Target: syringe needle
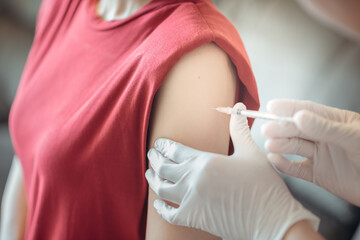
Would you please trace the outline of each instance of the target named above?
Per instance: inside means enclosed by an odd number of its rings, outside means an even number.
[[[214,109],[225,114],[236,114],[246,116],[250,118],[258,118],[268,120],[284,121],[289,122],[294,122],[293,118],[292,117],[278,116],[277,115],[265,112],[262,112],[250,110],[237,110],[230,107],[218,107]]]

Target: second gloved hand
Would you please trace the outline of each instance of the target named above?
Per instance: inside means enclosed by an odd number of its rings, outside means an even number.
[[[262,151],[255,144],[251,136],[246,117],[233,115],[230,122],[230,131],[235,150],[233,155],[229,156],[199,151],[167,139],[160,139],[155,142],[155,149],[151,149],[148,154],[152,169],[147,169],[146,176],[150,186],[162,199],[178,204],[179,208],[174,208],[162,200],[156,200],[153,205],[164,219],[173,224],[191,227],[203,230],[226,239],[281,239],[288,229],[295,223],[301,220],[307,220],[316,230],[319,223],[318,218],[304,208],[292,196],[283,181],[270,165]],[[245,109],[244,104],[237,104],[235,108]]]
[[[275,114],[285,116],[293,116],[295,123],[291,123],[271,122],[263,126],[262,130],[264,135],[270,138],[266,143],[266,149],[272,153],[268,155],[269,160],[283,173],[312,182],[324,188],[342,198],[360,207],[360,115],[354,112],[338,109],[307,101],[300,101],[294,100],[280,99],[269,102],[268,106],[268,110]],[[294,154],[306,157],[306,159],[300,162],[290,161],[279,154]]]

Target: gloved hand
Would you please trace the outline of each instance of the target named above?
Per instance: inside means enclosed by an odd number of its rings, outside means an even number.
[[[308,101],[303,101],[280,99],[268,102],[268,110],[275,114],[285,116],[293,116],[295,123],[270,122],[262,127],[263,135],[270,138],[265,144],[266,149],[270,152],[268,159],[283,173],[312,182],[326,189],[336,195],[360,207],[360,114],[353,112],[334,108],[318,104]],[[295,154],[308,158],[300,162],[290,161],[279,154]]]
[[[199,151],[167,139],[160,139],[155,142],[155,149],[151,149],[148,154],[152,169],[148,169],[145,174],[150,186],[158,196],[165,200],[178,204],[179,208],[175,208],[160,200],[154,200],[154,206],[159,214],[171,224],[193,227],[227,239],[281,239],[289,227],[301,220],[307,220],[316,230],[319,223],[318,218],[308,211],[298,202],[293,198],[283,181],[266,159],[265,155],[256,145],[251,136],[246,117],[232,115],[230,123],[230,132],[234,145],[234,154],[229,156]],[[245,109],[244,104],[236,104],[235,109]]]

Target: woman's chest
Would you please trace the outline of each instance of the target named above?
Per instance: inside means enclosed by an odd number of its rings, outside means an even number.
[[[25,159],[33,159],[33,161],[52,161],[59,158],[62,162],[67,160],[74,159],[74,154],[78,154],[82,158],[89,154],[89,149],[95,150],[103,148],[103,143],[111,139],[121,139],[121,135],[126,136],[137,131],[138,125],[143,125],[140,119],[145,119],[143,112],[134,110],[142,107],[152,95],[148,74],[151,70],[147,69],[143,59],[144,54],[136,50],[128,54],[113,53],[109,56],[108,51],[102,51],[95,47],[91,48],[84,42],[73,41],[71,45],[63,42],[50,50],[37,65],[31,66],[31,58],[23,76],[11,112],[11,133],[16,151]]]

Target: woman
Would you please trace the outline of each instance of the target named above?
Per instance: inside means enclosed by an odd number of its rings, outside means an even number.
[[[234,27],[215,8],[209,0],[181,1],[177,0],[127,1],[44,0],[39,13],[34,41],[10,115],[10,129],[16,154],[22,164],[14,165],[4,199],[4,222],[10,224],[12,228],[2,227],[4,235],[20,237],[23,231],[27,239],[215,239],[211,235],[197,230],[171,226],[157,215],[151,206],[155,196],[148,188],[143,174],[147,168],[146,153],[157,137],[168,137],[199,149],[225,154],[229,152],[228,119],[210,109],[220,105],[230,105],[237,101],[245,102],[249,108],[255,109],[259,107],[256,86],[243,45]]]

